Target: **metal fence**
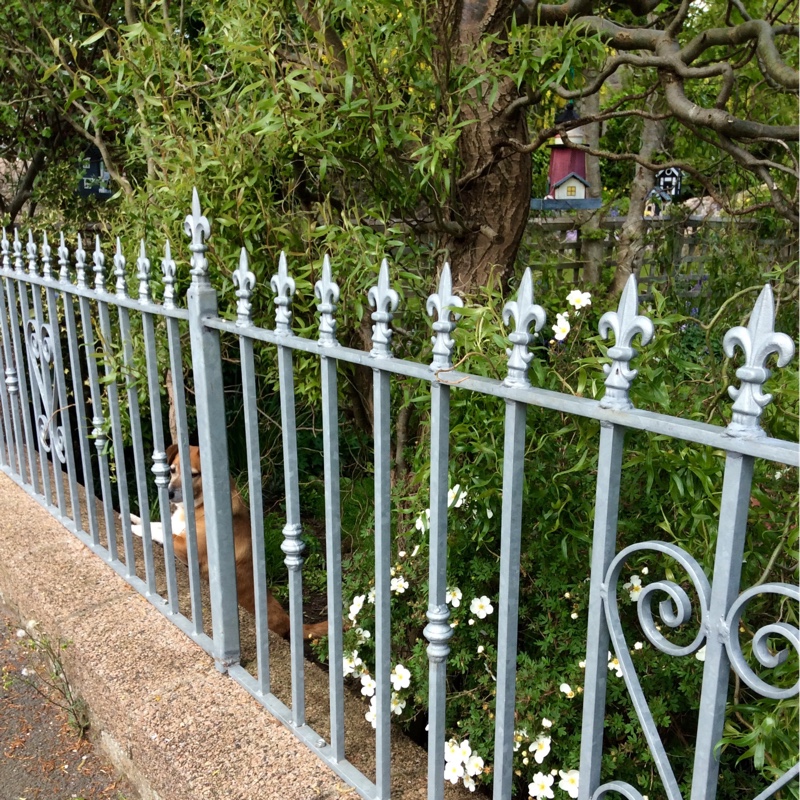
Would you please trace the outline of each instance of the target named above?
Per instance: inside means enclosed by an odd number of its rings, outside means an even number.
[[[691,798],[714,799],[731,669],[754,691],[769,698],[790,698],[798,691],[770,686],[747,664],[737,630],[744,606],[759,593],[798,599],[797,588],[773,582],[740,591],[740,578],[755,459],[799,466],[797,443],[767,437],[758,419],[771,398],[762,392],[771,353],[785,366],[795,351],[789,336],[775,332],[771,287],[760,294],[747,327],[732,328],[723,340],[726,353],[743,350],[730,424],[723,428],[633,408],[630,398],[634,336],[645,346],[655,333],[651,321],[638,313],[637,285],[632,277],[616,310],[600,318],[600,334],[614,333],[602,401],[535,388],[527,378],[533,335],[546,323],[543,309],[535,304],[530,271],[525,274],[516,299],[506,304],[502,317],[512,328],[505,381],[454,372],[451,357],[460,300],[452,294],[448,267],[427,303],[435,338],[431,365],[392,357],[392,320],[398,304],[385,261],[368,296],[373,308],[372,349],[367,353],[337,343],[335,313],[340,294],[327,260],[315,289],[320,317],[318,340],[292,335],[291,302],[295,287],[283,256],[273,281],[277,321],[272,331],[251,323],[250,298],[256,282],[244,252],[233,276],[239,305],[235,321],[220,318],[205,255],[210,228],[196,195],[184,228],[191,239],[191,281],[185,309],[175,305],[176,266],[167,243],[161,264],[164,291],[160,303],[151,296],[150,265],[143,242],[136,263],[139,296],[128,296],[126,262],[118,240],[110,277],[99,239],[89,257],[79,241],[71,255],[62,236],[55,263],[46,235],[39,244],[3,234],[0,291],[0,359],[6,379],[0,383],[0,467],[26,489],[138,591],[142,593],[365,798],[390,797],[390,572],[391,568],[390,393],[392,376],[409,376],[430,384],[430,545],[428,622],[429,694],[428,797],[442,798],[445,732],[446,668],[452,630],[446,601],[450,398],[454,391],[490,395],[505,401],[494,790],[496,800],[512,797],[519,576],[527,408],[531,406],[600,421],[601,425],[592,555],[579,795],[584,800],[614,795],[641,800],[639,789],[618,780],[600,784],[608,650],[613,648],[669,800],[682,796],[626,647],[616,597],[622,563],[633,552],[646,549],[668,555],[682,565],[696,590],[700,628],[692,644],[679,648],[661,634],[650,607],[656,592],[670,598],[659,606],[662,620],[672,628],[692,616],[688,595],[679,584],[666,579],[646,586],[638,608],[644,634],[656,649],[680,658],[706,646]],[[377,722],[375,782],[349,763],[344,745],[342,610],[337,365],[344,361],[373,370]],[[628,430],[646,431],[721,451],[726,461],[712,582],[691,554],[670,543],[647,541],[616,551],[619,494],[625,435]],[[330,742],[306,725],[304,698],[301,531],[293,356],[297,350],[316,356],[321,367],[329,613]],[[254,355],[258,342],[277,350],[284,463],[286,521],[282,548],[289,573],[292,679],[290,706],[271,693]],[[180,337],[187,325],[191,342],[191,367],[207,525],[212,632],[203,621],[193,518],[187,519],[191,611],[179,608],[170,527],[169,479],[157,360],[157,338],[166,331],[181,461],[189,464],[189,425]],[[254,677],[239,664],[239,625],[233,545],[220,333],[239,338],[254,549],[258,674]],[[154,476],[163,528],[167,586],[164,598],[157,593],[148,499],[148,469]],[[131,442],[138,506],[142,510],[144,577],[137,576],[125,454],[126,442]],[[797,648],[800,631],[782,621],[757,631],[752,649],[760,664],[771,668],[788,656],[768,651],[767,637],[782,636]],[[145,355],[147,392],[134,380],[135,341]],[[798,776],[797,766],[757,796],[767,798]],[[184,496],[191,496],[191,474],[183,470]],[[142,420],[142,399],[151,413],[148,426]],[[93,487],[99,485],[100,515]]]

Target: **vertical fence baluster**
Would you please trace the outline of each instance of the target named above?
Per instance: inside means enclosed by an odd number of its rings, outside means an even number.
[[[168,464],[165,446],[161,402],[161,384],[158,372],[158,356],[155,335],[155,315],[150,311],[142,310],[142,318],[151,423],[153,436],[152,472],[155,477],[158,495],[163,537],[163,546],[167,587],[167,602],[170,613],[178,613],[178,594],[168,490],[170,471]],[[142,244],[141,257],[137,260],[139,285],[139,302],[146,308],[153,305],[150,289],[150,262],[146,255]]]
[[[72,432],[66,386],[66,378],[61,339],[61,326],[58,313],[57,295],[55,287],[57,277],[53,275],[50,265],[50,248],[45,233],[42,248],[43,276],[48,282],[45,290],[48,315],[48,323],[52,332],[53,362],[56,389],[55,393],[58,404],[63,434],[63,444],[70,494],[72,520],[77,530],[82,530],[82,524]],[[63,236],[62,245],[59,249],[59,263],[67,258],[66,249],[63,245]],[[65,509],[62,513],[67,514]]]
[[[15,459],[17,463],[17,473],[23,481],[27,481],[24,464],[23,445],[20,411],[18,404],[18,378],[14,363],[8,322],[10,311],[6,303],[6,293],[5,288],[10,282],[11,263],[9,245],[5,229],[3,229],[2,242],[2,264],[5,274],[5,280],[0,282],[0,337],[2,335],[4,364],[4,391],[2,396],[4,403],[4,415],[9,453],[9,462],[12,466]]]
[[[616,587],[605,587],[606,573],[615,555],[622,462],[624,450],[625,428],[603,422],[600,433],[588,616],[586,666],[581,745],[579,799],[588,800],[600,784],[603,734],[608,670],[609,631],[604,610],[607,591],[616,591]],[[629,362],[637,353],[630,345],[635,335],[640,334],[642,345],[647,344],[653,337],[654,329],[650,320],[638,314],[638,289],[635,277],[631,275],[620,299],[618,310],[603,315],[598,326],[604,339],[612,329],[615,334],[615,345],[607,350],[613,364],[604,365],[606,392],[600,403],[602,407],[623,410],[633,408],[628,392],[636,371],[629,368]]]
[[[263,521],[263,506],[258,418],[258,400],[254,359],[253,340],[243,334],[239,339],[248,472],[253,559],[254,601],[255,608],[258,682],[259,690],[262,694],[270,693],[269,644],[267,608],[267,584]],[[250,297],[255,285],[255,276],[249,269],[246,250],[242,247],[238,269],[233,271],[233,281],[237,289],[237,325],[243,329],[252,326]]]
[[[63,292],[64,316],[67,335],[74,397],[83,475],[86,510],[91,538],[94,545],[99,545],[99,526],[94,491],[94,475],[88,431],[88,420],[85,400],[83,372],[81,362],[80,345],[72,293]],[[62,233],[59,255],[61,267],[59,277],[61,282],[68,283],[69,277],[68,254]],[[83,266],[85,257],[80,234],[77,238],[76,264]],[[85,272],[79,279],[85,289]]]
[[[524,481],[524,458],[527,404],[506,399],[503,471],[503,484],[498,632],[498,655],[495,736],[495,778],[493,795],[496,800],[504,800],[511,796],[515,713],[519,572],[522,505]],[[527,350],[534,337],[527,331],[533,322],[537,332],[545,323],[545,314],[542,308],[534,304],[532,274],[527,268],[521,282],[517,300],[507,303],[502,314],[506,326],[513,317],[516,329],[508,336],[513,348],[509,350],[508,374],[505,380],[507,386],[528,387],[527,368],[533,355]]]
[[[708,619],[710,628],[707,638],[691,800],[711,800],[715,797],[719,767],[718,745],[723,733],[730,675],[730,659],[725,644],[731,632],[727,628],[728,613],[739,592],[755,458],[730,452],[726,458]],[[774,331],[775,316],[773,295],[770,286],[766,285],[756,302],[747,327],[736,327],[728,331],[723,340],[723,349],[729,358],[733,357],[735,346],[740,346],[745,356],[745,364],[737,370],[736,376],[742,382],[740,387],[730,387],[729,392],[734,401],[732,419],[726,430],[733,437],[758,439],[766,435],[760,424],[760,415],[773,396],[763,393],[763,384],[771,375],[765,364],[770,354],[778,354],[778,366],[787,366],[794,353],[794,344],[789,336]]]
[[[331,745],[334,761],[344,760],[343,650],[341,525],[340,466],[339,458],[337,364],[336,359],[323,354],[320,358],[323,430],[324,480],[326,527],[327,592],[329,617],[328,651],[329,655],[330,725]],[[339,287],[332,279],[328,255],[323,258],[322,277],[315,285],[315,293],[320,302],[317,308],[320,313],[319,343],[327,348],[336,346],[336,321],[334,315],[339,298]]]
[[[202,460],[203,495],[204,499],[214,652],[217,668],[224,672],[231,664],[239,662],[240,648],[229,467],[226,427],[219,422],[225,418],[221,352],[218,332],[204,327],[203,318],[217,316],[217,295],[209,281],[205,239],[210,235],[210,225],[201,211],[196,188],[193,192],[192,213],[185,218],[184,229],[190,239],[192,282],[187,294],[199,442]]]
[[[200,574],[194,505],[192,501],[193,494],[191,470],[182,470],[181,474],[185,516],[188,566],[190,590],[192,622],[195,635],[199,635],[204,632]],[[188,428],[183,368],[178,320],[168,316],[166,320],[171,371],[173,382],[175,421],[178,439],[177,443],[179,456],[182,464],[190,463]],[[165,255],[161,265],[164,283],[164,292],[163,305],[166,310],[174,308],[174,286],[176,271],[176,264],[172,258],[169,240],[165,245]]]
[[[299,482],[292,349],[278,345],[278,372],[279,376],[286,508],[286,524],[283,530],[284,540],[281,546],[289,573],[289,598],[293,723],[298,726],[305,724],[305,704],[303,652],[302,571],[304,544],[301,538],[302,529],[299,506]],[[288,275],[285,254],[280,254],[278,273],[270,281],[275,294],[276,316],[276,333],[282,336],[290,336],[291,298],[295,290],[295,281]]]
[[[108,457],[106,450],[107,437],[104,430],[105,420],[103,416],[103,399],[98,370],[98,352],[96,348],[90,300],[88,296],[79,294],[79,304],[83,336],[86,353],[86,360],[92,409],[92,432],[98,463],[107,546],[113,558],[116,552],[115,529]],[[75,254],[79,289],[87,290],[85,252],[80,246]],[[95,289],[104,288],[103,263],[95,258]],[[93,494],[88,501],[93,505],[96,500]]]
[[[41,373],[49,373],[47,356],[49,332],[43,328],[41,295],[40,288],[34,284],[30,286],[35,315],[31,319],[27,282],[19,281],[19,295],[24,347],[27,357],[27,369],[30,383],[31,403],[36,423],[34,435],[42,482],[42,493],[47,506],[52,506],[52,493],[50,469],[46,450],[45,439],[48,422],[48,412],[47,381],[40,381]],[[37,275],[37,254],[32,232],[30,230],[26,249],[28,257],[28,274]],[[15,243],[15,250],[19,245],[18,239]],[[22,260],[20,252],[20,264]]]
[[[400,297],[389,285],[388,264],[384,258],[380,268],[378,283],[368,291],[369,303],[377,310],[370,315],[374,323],[371,354],[377,366],[373,368],[375,507],[376,669],[376,773],[377,799],[386,800],[390,797],[391,635],[390,597],[391,537],[390,425],[391,419],[390,372],[380,369],[380,360],[392,358],[390,347],[392,332],[390,325]]]
[[[438,314],[433,324],[435,335],[432,340],[434,346],[431,367],[438,378],[431,383],[430,561],[429,568],[429,600],[427,612],[428,623],[423,632],[429,643],[427,650],[429,666],[428,800],[442,800],[444,793],[444,748],[446,693],[446,663],[450,650],[448,643],[453,634],[446,602],[447,580],[447,513],[449,461],[450,387],[438,379],[439,371],[449,372],[452,368],[451,355],[455,343],[450,335],[455,328],[455,322],[460,316],[449,309],[463,306],[463,300],[452,295],[452,279],[449,263],[444,263],[437,294],[428,297],[427,310],[429,315]]]
[[[6,288],[12,347],[13,351],[11,383],[8,383],[9,374],[7,368],[7,382],[10,394],[16,394],[24,436],[24,447],[27,457],[27,464],[30,483],[35,493],[40,493],[39,477],[35,465],[35,441],[30,418],[25,363],[25,356],[20,335],[20,324],[17,304],[16,279],[24,274],[21,247],[17,230],[15,229],[14,247],[15,257],[15,269],[14,278],[6,277]],[[18,440],[18,446],[23,449],[21,436]],[[23,472],[23,480],[28,480]]]
[[[124,449],[117,380],[114,374],[111,324],[108,301],[97,299],[99,324],[104,355],[103,361],[111,428],[119,508],[122,526],[123,544],[127,555],[132,545],[130,527],[130,509]],[[104,276],[105,258],[100,248],[99,236],[97,236],[94,255],[95,265],[95,289],[102,297],[106,292]],[[116,536],[116,524],[114,524],[114,536],[109,535],[109,551],[113,560],[118,560]],[[117,255],[113,261],[117,269]]]

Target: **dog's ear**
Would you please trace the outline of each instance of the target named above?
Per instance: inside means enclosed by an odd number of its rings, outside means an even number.
[[[166,453],[168,466],[172,464],[178,454],[178,446],[175,444],[170,444],[166,449]]]

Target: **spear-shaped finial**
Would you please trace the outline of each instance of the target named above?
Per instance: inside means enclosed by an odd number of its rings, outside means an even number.
[[[392,357],[390,346],[392,335],[391,322],[399,303],[399,296],[397,292],[390,288],[389,280],[388,263],[384,257],[381,264],[377,285],[370,288],[368,292],[368,299],[371,306],[375,307],[376,311],[371,314],[371,318],[374,322],[372,339],[373,347],[369,354],[376,357]]]
[[[512,317],[515,321],[515,329],[509,336],[509,340],[514,346],[506,351],[509,356],[508,365],[508,374],[504,383],[511,386],[528,386],[527,369],[533,355],[528,349],[536,334],[545,324],[546,316],[544,309],[534,303],[533,280],[530,268],[526,268],[518,292],[517,299],[506,304],[503,311],[503,323],[508,325]],[[529,327],[535,322],[534,333],[529,333]]]
[[[210,285],[208,273],[208,264],[205,254],[207,248],[205,241],[210,237],[210,225],[208,219],[202,214],[197,190],[194,187],[192,195],[192,213],[185,218],[184,229],[187,235],[191,238],[190,249],[192,253],[191,262],[192,283]]]
[[[331,267],[328,254],[323,257],[322,278],[316,282],[314,287],[315,295],[320,301],[317,308],[320,313],[320,331],[319,340],[322,345],[329,346],[336,344],[336,331],[337,323],[334,316],[340,295],[339,285],[332,280]]]
[[[463,308],[463,300],[452,293],[452,281],[450,264],[446,261],[443,266],[439,281],[438,292],[429,296],[426,305],[428,315],[432,317],[435,311],[437,318],[432,325],[435,334],[431,341],[433,345],[433,358],[430,368],[434,371],[451,369],[452,365],[451,357],[454,344],[451,334],[456,329],[456,321],[462,316],[452,309],[457,308]]]
[[[242,246],[240,254],[239,264],[237,268],[233,273],[233,283],[237,288],[236,292],[237,300],[237,320],[236,324],[240,326],[248,326],[252,324],[251,313],[251,305],[250,298],[255,285],[255,276],[253,272],[249,270],[249,264],[246,249]]]

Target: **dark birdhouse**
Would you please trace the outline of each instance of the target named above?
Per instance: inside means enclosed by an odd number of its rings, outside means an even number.
[[[106,169],[99,149],[91,144],[87,149],[84,158],[84,172],[79,182],[77,192],[82,197],[94,196],[104,200],[112,196],[110,175]]]
[[[656,173],[655,180],[656,186],[663,192],[674,198],[680,194],[681,190],[682,173],[680,169],[675,167],[670,167],[661,170]]]

